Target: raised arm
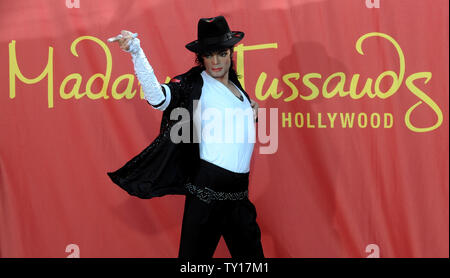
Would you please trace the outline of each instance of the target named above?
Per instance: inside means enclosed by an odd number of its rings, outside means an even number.
[[[118,41],[120,48],[131,54],[135,72],[144,93],[144,97],[153,108],[164,111],[170,103],[171,96],[170,91],[167,85],[159,83],[154,73],[154,71],[140,45],[140,41],[137,37],[137,34],[134,34],[128,31],[122,30],[121,35],[118,36],[107,41]]]

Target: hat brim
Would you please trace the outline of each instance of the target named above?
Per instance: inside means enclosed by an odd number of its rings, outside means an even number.
[[[232,31],[232,38],[228,40],[220,42],[220,43],[205,45],[200,44],[198,40],[188,43],[185,47],[189,50],[196,53],[201,53],[221,48],[227,47],[231,47],[240,41],[244,37],[244,33],[240,31]]]

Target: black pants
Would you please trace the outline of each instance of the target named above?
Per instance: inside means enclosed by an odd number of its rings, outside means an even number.
[[[223,236],[232,258],[260,259],[264,257],[261,241],[261,235],[259,227],[256,221],[257,216],[255,206],[246,198],[242,200],[226,200],[214,201],[209,204],[190,194],[186,196],[179,251],[179,258],[186,259],[201,259],[212,258],[221,236]],[[248,189],[248,173],[244,174],[231,172],[225,169],[205,161],[201,160],[200,166],[193,183],[197,186],[205,186],[219,192],[240,192]]]

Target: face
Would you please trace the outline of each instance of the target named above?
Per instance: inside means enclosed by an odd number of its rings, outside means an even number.
[[[231,62],[231,58],[230,57],[231,53],[230,49],[229,49],[218,52],[208,53],[202,56],[206,72],[211,76],[215,78],[222,78],[229,75],[228,74]]]

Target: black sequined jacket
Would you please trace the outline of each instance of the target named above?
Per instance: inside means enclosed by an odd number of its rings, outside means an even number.
[[[183,195],[187,193],[184,185],[191,180],[200,159],[199,147],[197,143],[193,143],[193,102],[200,99],[203,83],[201,73],[203,69],[199,67],[193,67],[189,71],[174,78],[167,85],[171,91],[171,98],[169,106],[164,110],[161,122],[159,135],[142,151],[117,170],[112,172],[106,172],[112,181],[130,194],[139,198],[148,199],[154,197],[160,197],[169,194],[174,194]],[[191,139],[189,143],[175,143],[171,141],[170,136],[171,127],[179,121],[177,120],[170,120],[170,113],[179,106],[188,110],[190,114],[190,135]],[[239,88],[250,101],[249,97],[242,87],[235,74],[230,74],[229,79],[239,87]]]

